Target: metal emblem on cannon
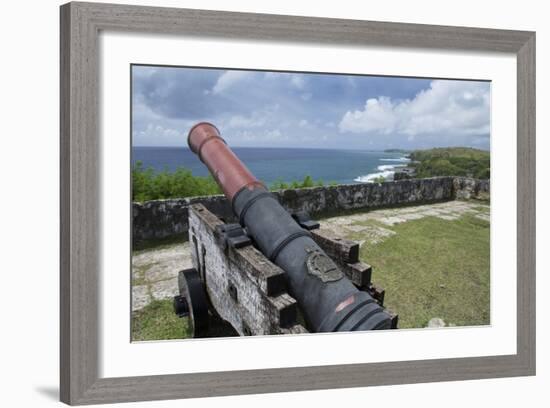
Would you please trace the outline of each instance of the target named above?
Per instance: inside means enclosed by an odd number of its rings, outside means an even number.
[[[200,204],[191,205],[189,209],[189,238],[192,250],[193,268],[179,273],[180,296],[174,299],[175,312],[190,319],[194,337],[208,336],[209,321],[213,318],[220,319],[230,324],[238,335],[256,335],[388,329],[397,327],[397,317],[383,307],[384,291],[371,283],[372,268],[358,259],[359,243],[331,236],[305,213],[289,214],[263,184],[254,177],[221,138],[217,129],[209,123],[199,123],[190,130],[188,140],[190,148],[205,163],[232,205],[238,224],[227,224]],[[303,318],[300,325],[298,318],[299,313]]]

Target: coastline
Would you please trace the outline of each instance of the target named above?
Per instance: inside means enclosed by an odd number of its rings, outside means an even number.
[[[355,182],[362,183],[371,183],[383,176],[384,180],[390,181],[393,180],[394,175],[398,169],[404,168],[408,166],[411,161],[411,159],[405,156],[397,158],[380,158],[379,161],[388,162],[396,162],[393,164],[382,164],[377,167],[378,172],[369,173],[365,175],[359,176],[354,179]]]
[[[370,182],[382,176],[391,181],[395,170],[408,164],[409,160],[404,152],[391,152],[362,150],[304,149],[278,148],[235,148],[236,152],[250,170],[260,179],[269,185],[279,182],[291,183],[296,180],[300,181],[309,175],[315,182],[322,181],[327,184],[349,184]],[[150,167],[156,172],[168,171],[173,172],[179,167],[183,167],[191,171],[193,176],[207,177],[209,173],[207,169],[187,148],[147,147],[134,147],[132,151],[132,160],[134,164],[138,161],[142,162],[144,170]]]

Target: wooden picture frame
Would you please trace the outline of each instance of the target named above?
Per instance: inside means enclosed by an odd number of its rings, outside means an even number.
[[[61,112],[60,116],[61,148],[61,247],[60,366],[61,400],[68,404],[88,404],[338,388],[533,375],[535,371],[535,36],[533,32],[288,16],[76,2],[61,6]],[[307,367],[115,378],[100,378],[98,342],[99,258],[99,159],[98,36],[101,30],[254,40],[282,40],[294,42],[363,46],[369,45],[513,53],[517,58],[517,352],[513,355]]]

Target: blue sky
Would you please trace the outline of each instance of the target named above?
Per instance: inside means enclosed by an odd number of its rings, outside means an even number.
[[[132,92],[132,142],[134,146],[186,146],[186,137],[191,126],[200,121],[210,121],[219,128],[224,138],[231,146],[364,149],[409,148],[425,148],[447,146],[467,146],[488,149],[490,128],[490,84],[486,82],[420,79],[388,77],[290,73],[170,67],[132,66]]]

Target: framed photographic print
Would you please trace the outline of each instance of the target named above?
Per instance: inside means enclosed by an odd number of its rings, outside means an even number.
[[[530,375],[535,374],[535,33],[529,32],[89,3],[70,3],[61,7],[61,400],[69,404],[104,403]]]

